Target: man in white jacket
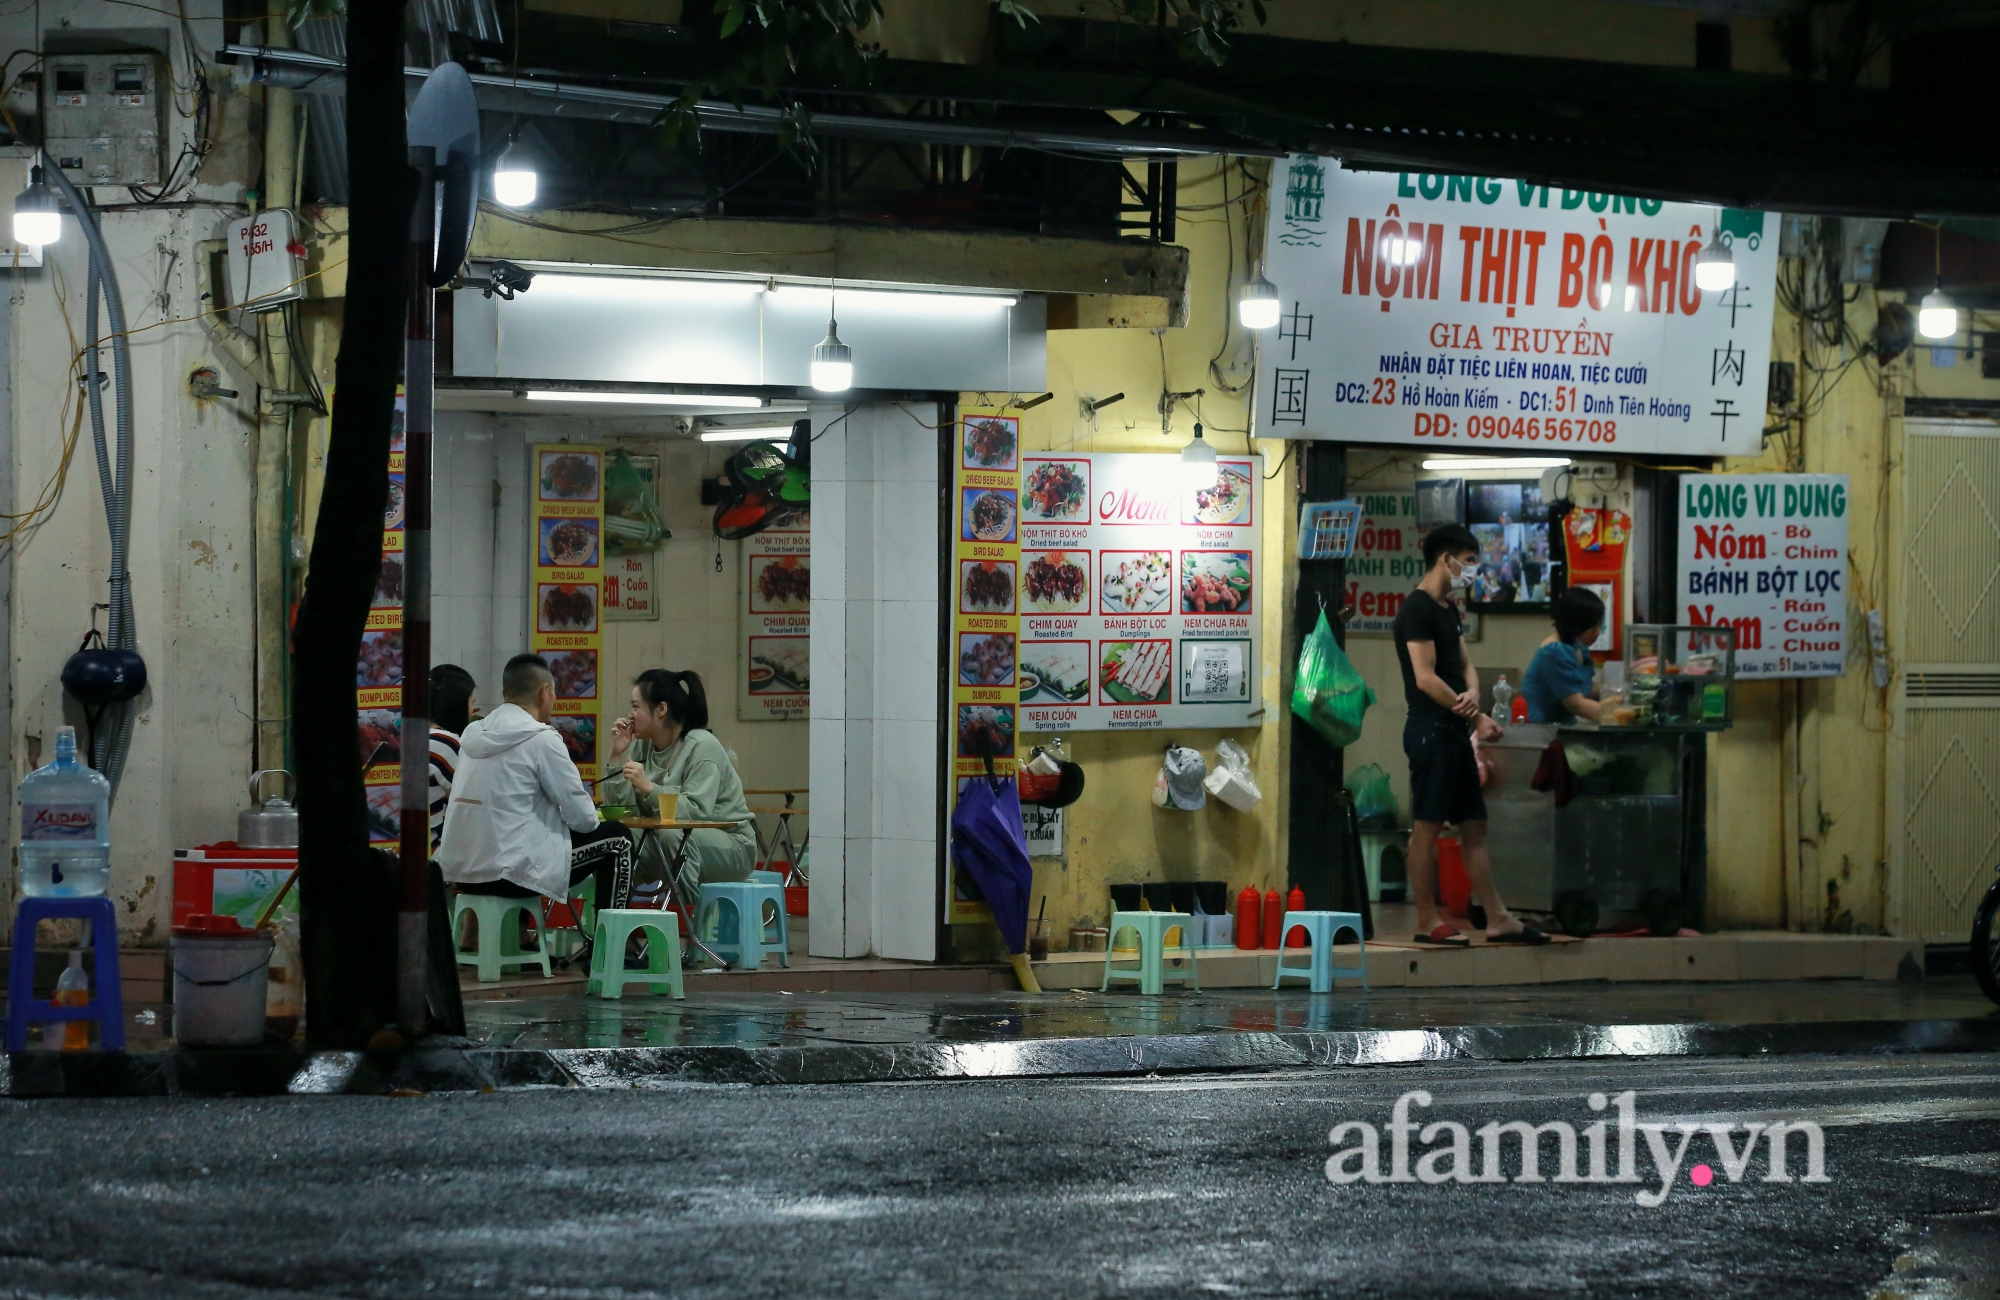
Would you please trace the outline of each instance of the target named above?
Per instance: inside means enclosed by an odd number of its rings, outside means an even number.
[[[444,879],[465,892],[523,898],[538,894],[560,903],[568,898],[571,885],[598,871],[608,878],[622,848],[627,880],[630,872],[629,835],[613,822],[601,827],[597,810],[560,733],[548,723],[556,704],[554,680],[545,659],[525,653],[508,661],[502,678],[503,705],[467,726],[461,737],[461,759],[452,786],[437,857]],[[610,898],[611,880],[599,879],[599,899]]]

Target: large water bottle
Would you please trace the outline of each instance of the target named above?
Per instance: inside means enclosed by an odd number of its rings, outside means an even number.
[[[93,896],[106,894],[109,881],[109,813],[110,783],[103,775],[77,761],[75,728],[66,726],[58,729],[54,762],[30,773],[18,786],[23,828],[19,853],[21,892],[27,896]]]

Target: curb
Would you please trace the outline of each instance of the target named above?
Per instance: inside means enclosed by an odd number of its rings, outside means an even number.
[[[437,1048],[383,1054],[262,1049],[134,1053],[30,1052],[0,1058],[0,1096],[15,1098],[84,1097],[347,1095],[576,1088],[641,1088],[699,1084],[811,1084],[970,1079],[1141,1076],[1158,1073],[1305,1070],[1448,1061],[1515,1061],[1804,1054],[1887,1054],[2000,1050],[2000,1017],[1961,1019],[1752,1024],[1470,1026],[1407,1030],[1142,1036],[891,1045],[533,1049]]]

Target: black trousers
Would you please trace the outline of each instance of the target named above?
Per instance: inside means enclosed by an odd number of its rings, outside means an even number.
[[[594,879],[594,904],[601,909],[622,907],[629,898],[633,866],[633,845],[631,832],[618,822],[604,822],[591,831],[571,834],[572,846],[570,881],[572,887],[587,878]],[[505,880],[457,885],[459,893],[515,898],[536,897],[535,891]]]

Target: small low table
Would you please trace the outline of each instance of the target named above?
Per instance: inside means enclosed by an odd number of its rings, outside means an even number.
[[[727,965],[718,955],[704,945],[694,931],[695,914],[688,901],[680,897],[677,884],[678,874],[685,861],[687,850],[687,832],[703,829],[731,830],[738,824],[731,821],[647,818],[634,816],[622,819],[620,823],[635,833],[635,859],[639,856],[647,837],[659,832],[672,831],[684,832],[678,839],[668,839],[665,852],[669,867],[665,883],[669,900],[689,919],[690,939],[692,945],[717,966]]]

